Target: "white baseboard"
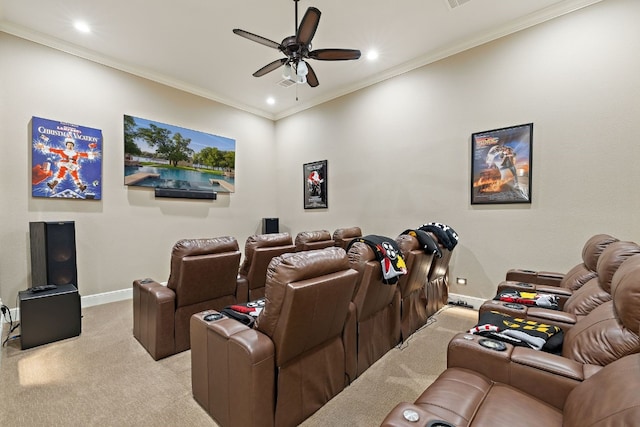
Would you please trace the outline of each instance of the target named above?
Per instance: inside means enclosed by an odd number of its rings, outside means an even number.
[[[81,308],[83,308],[125,300],[132,299],[132,289],[123,289],[121,290],[108,292],[86,296],[81,296]],[[14,308],[10,309],[11,315],[14,322],[19,321],[19,306]],[[0,326],[0,331],[2,331],[4,321],[3,317]]]
[[[449,293],[449,300],[452,301],[456,301],[460,300],[465,302],[473,307],[473,309],[478,310],[481,305],[487,300],[485,299],[474,297],[458,294]]]
[[[86,296],[81,296],[81,306],[82,308],[114,302],[130,299],[132,299],[132,288],[120,290]]]

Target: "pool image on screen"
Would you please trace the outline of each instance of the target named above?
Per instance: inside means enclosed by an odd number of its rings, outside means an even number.
[[[233,193],[235,189],[235,140],[233,139],[140,118],[124,114],[124,142],[125,146],[124,169],[124,185],[198,192]]]

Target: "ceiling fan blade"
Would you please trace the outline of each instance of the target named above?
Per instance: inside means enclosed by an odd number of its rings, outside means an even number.
[[[282,58],[272,62],[261,68],[255,72],[253,74],[254,77],[260,77],[270,72],[275,70],[286,63],[288,60],[288,58]]]
[[[314,71],[309,63],[305,61],[307,65],[308,73],[306,77],[307,83],[308,83],[310,87],[317,87],[319,84],[316,73]]]
[[[269,47],[271,47],[276,49],[280,49],[281,47],[280,43],[270,40],[258,35],[239,29],[233,29],[233,33],[234,33],[240,36]]]
[[[309,7],[306,12],[302,19],[298,28],[297,35],[297,42],[306,46],[310,44],[314,36],[318,26],[321,13],[317,8],[313,7]]]
[[[348,49],[317,49],[309,52],[308,56],[313,59],[320,60],[330,61],[345,60],[355,60],[360,58],[361,54],[360,50]]]

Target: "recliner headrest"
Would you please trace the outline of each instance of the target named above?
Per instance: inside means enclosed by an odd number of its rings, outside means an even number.
[[[614,275],[611,281],[611,294],[613,298],[613,302],[618,318],[624,327],[636,334],[640,334],[640,254],[636,254],[626,259],[620,266]]]
[[[600,286],[603,290],[610,293],[611,291],[611,282],[614,275],[624,261],[629,258],[637,254],[640,254],[640,246],[633,242],[618,241],[610,244],[603,250],[598,260],[597,267],[597,279]]]
[[[362,237],[362,232],[360,227],[355,226],[352,227],[336,229],[333,234],[333,239],[338,240],[347,238]]]
[[[238,242],[235,238],[227,236],[223,236],[225,237],[193,239],[183,239],[176,242],[172,249],[172,256],[176,256],[181,257],[216,253],[239,250]]]
[[[583,262],[588,270],[596,271],[599,258],[605,248],[612,243],[619,241],[619,240],[607,234],[598,234],[591,237],[585,244],[583,248],[582,255]]]
[[[326,241],[333,240],[329,231],[325,230],[320,230],[316,231],[304,231],[297,234],[295,240],[295,244],[298,245],[306,243],[313,242]]]
[[[261,234],[249,236],[246,241],[244,254],[245,258],[240,269],[240,274],[248,274],[255,251],[259,248],[286,246],[290,245],[292,253],[295,249],[292,238],[289,233],[283,232],[284,233]]]

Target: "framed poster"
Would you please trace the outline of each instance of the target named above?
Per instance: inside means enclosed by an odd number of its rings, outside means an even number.
[[[234,139],[168,124],[128,115],[124,115],[124,185],[200,192],[235,193],[235,151],[236,143]]]
[[[531,203],[531,171],[533,123],[520,125],[476,133],[472,134],[471,142],[472,146],[471,151],[471,204]]]
[[[328,208],[327,189],[327,161],[325,160],[303,164],[304,207],[305,209]]]
[[[73,199],[101,199],[102,177],[102,163],[101,159],[102,147],[102,131],[100,130],[68,123],[40,118],[32,116],[32,197],[62,198]]]

